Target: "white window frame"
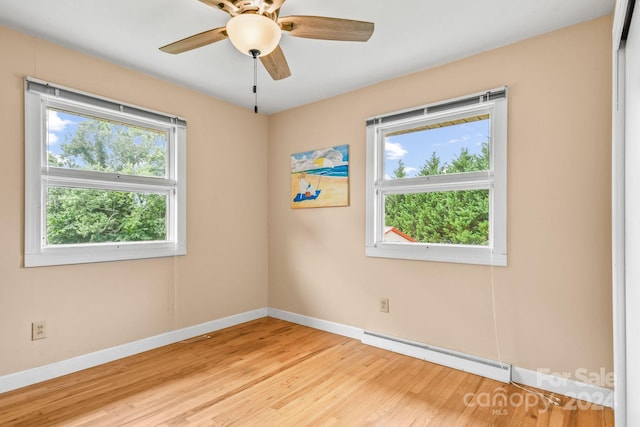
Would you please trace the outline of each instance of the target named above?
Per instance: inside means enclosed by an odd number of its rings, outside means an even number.
[[[367,119],[366,138],[367,142],[366,211],[366,256],[375,257],[502,266],[507,266],[507,87],[502,87],[444,101]],[[398,179],[385,179],[384,173],[385,151],[385,134],[467,116],[489,114],[491,119],[490,134],[490,165],[488,171],[415,177]],[[384,242],[384,195],[465,190],[489,189],[489,242],[488,246],[452,244]]]
[[[25,80],[25,247],[24,266],[30,267],[126,260],[186,255],[186,121],[181,118],[145,109],[28,77]],[[48,245],[46,237],[46,204],[47,188],[57,186],[89,189],[166,194],[167,198],[167,240],[153,241],[82,244]],[[47,156],[46,114],[49,107],[130,125],[152,129],[167,133],[167,172],[165,177],[144,177],[53,167],[48,165]]]

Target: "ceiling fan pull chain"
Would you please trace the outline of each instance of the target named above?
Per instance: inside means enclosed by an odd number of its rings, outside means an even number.
[[[257,87],[257,58],[260,54],[260,51],[255,49],[251,49],[250,52],[253,58],[254,66],[254,83],[253,87],[254,99],[254,113],[257,114],[258,112],[258,108]]]

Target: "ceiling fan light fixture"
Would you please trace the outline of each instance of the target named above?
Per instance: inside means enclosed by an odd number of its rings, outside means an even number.
[[[226,25],[226,31],[232,44],[241,52],[252,57],[252,50],[261,52],[258,56],[265,56],[271,53],[277,46],[281,37],[281,30],[278,24],[274,21],[262,15],[253,13],[246,13],[232,17]]]

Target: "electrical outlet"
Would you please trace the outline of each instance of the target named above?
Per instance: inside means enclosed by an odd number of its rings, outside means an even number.
[[[380,298],[380,312],[389,313],[389,299],[387,298]]]
[[[32,340],[37,340],[46,338],[46,323],[47,322],[43,321],[32,322]]]

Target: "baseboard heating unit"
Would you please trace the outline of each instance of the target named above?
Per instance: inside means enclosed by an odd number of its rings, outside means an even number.
[[[512,365],[467,354],[424,344],[387,336],[364,330],[362,338],[362,343],[427,361],[489,378],[505,383],[509,383],[511,378]]]

